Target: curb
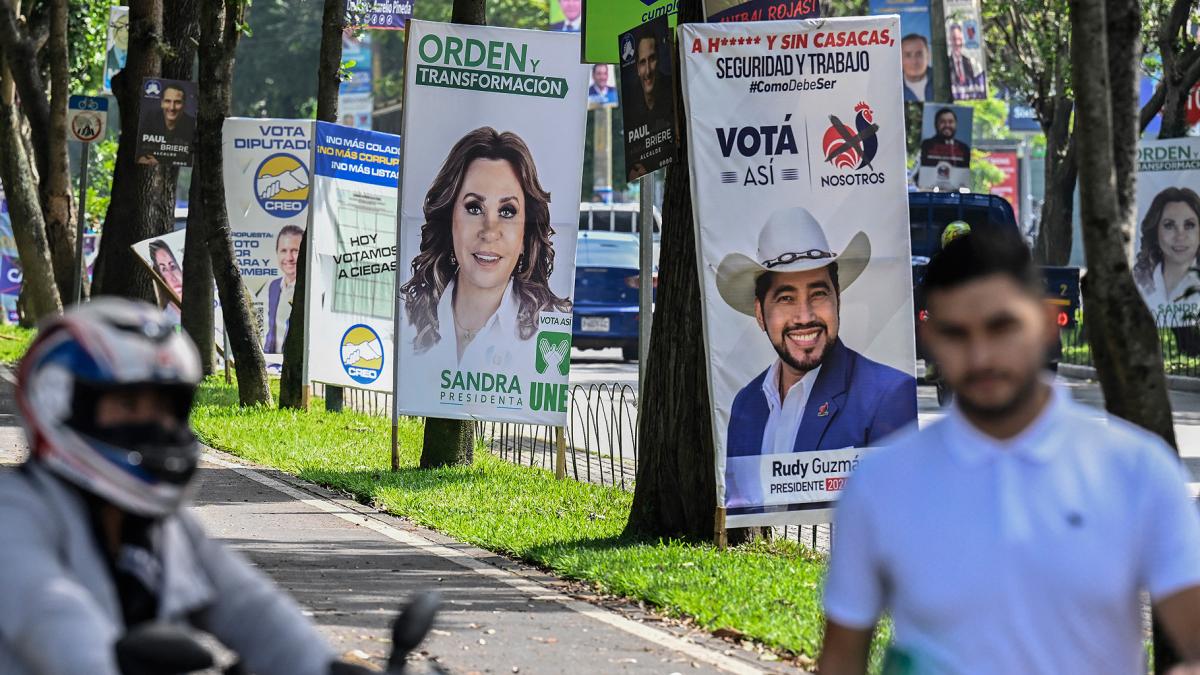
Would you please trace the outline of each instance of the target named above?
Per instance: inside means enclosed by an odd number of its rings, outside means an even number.
[[[1095,367],[1060,363],[1057,370],[1058,374],[1068,378],[1086,380],[1098,380]],[[1172,375],[1166,375],[1168,390],[1195,393],[1200,393],[1200,378]]]

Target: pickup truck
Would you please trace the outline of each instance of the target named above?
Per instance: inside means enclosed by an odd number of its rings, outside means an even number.
[[[944,192],[909,192],[910,229],[915,312],[918,323],[927,316],[921,285],[921,281],[930,258],[941,249],[941,233],[949,223],[958,220],[968,223],[974,231],[1003,228],[1020,233],[1011,205],[1002,197],[984,194]],[[1057,320],[1061,328],[1073,327],[1077,319],[1080,300],[1079,284],[1080,272],[1079,268],[1043,266],[1042,271],[1047,287],[1047,301],[1058,309]],[[942,382],[936,377],[925,377],[923,383],[937,386],[938,404],[945,404],[951,397]],[[1061,343],[1046,356],[1049,369],[1056,369],[1061,353]],[[917,357],[925,361],[927,374],[931,372],[931,360],[917,339]]]

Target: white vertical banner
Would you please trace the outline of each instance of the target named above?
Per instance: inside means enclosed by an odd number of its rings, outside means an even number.
[[[258,335],[270,372],[279,373],[282,366],[282,349],[287,330],[296,283],[300,247],[308,217],[311,179],[311,145],[313,122],[309,120],[228,118],[223,125],[223,174],[228,215],[237,265],[252,300]]]
[[[1138,211],[1137,230],[1134,234],[1133,277],[1158,326],[1175,328],[1196,325],[1200,320],[1200,189],[1200,138],[1177,138],[1166,140],[1148,140],[1139,144],[1136,189],[1136,200]]]
[[[433,23],[413,20],[409,23],[406,84],[399,268],[398,360],[404,386],[397,388],[397,409],[407,415],[565,425],[572,327],[574,268],[587,104],[588,68],[579,63],[579,34]]]
[[[823,522],[861,452],[916,420],[915,348],[898,20],[896,16],[845,19],[680,25],[677,38],[682,64],[691,172],[715,440],[718,503],[726,508],[728,527]]]
[[[400,152],[399,136],[322,122],[316,122],[313,149],[314,181],[309,236],[306,296],[306,367],[310,381],[391,393],[394,351],[393,333],[395,286],[396,229]]]

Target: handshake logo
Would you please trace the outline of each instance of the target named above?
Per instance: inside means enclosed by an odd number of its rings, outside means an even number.
[[[285,218],[297,215],[307,207],[309,198],[310,176],[308,169],[302,161],[293,155],[285,153],[278,153],[267,158],[259,166],[255,174],[255,195],[261,207],[268,213],[276,217]]]

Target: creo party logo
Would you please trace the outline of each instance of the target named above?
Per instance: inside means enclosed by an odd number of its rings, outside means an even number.
[[[874,112],[866,102],[860,102],[855,107],[854,127],[852,128],[843,122],[835,115],[830,115],[831,126],[825,131],[822,140],[822,149],[825,156],[825,161],[842,170],[855,171],[866,167],[871,168],[871,162],[875,158],[879,145],[878,137],[879,125],[874,122]]]
[[[353,380],[361,384],[370,384],[379,378],[382,372],[384,357],[383,344],[377,332],[366,324],[355,324],[346,331],[341,340],[341,359],[344,370]]]
[[[298,157],[287,153],[277,153],[266,158],[259,166],[255,173],[255,195],[261,207],[268,213],[276,217],[284,218],[296,215],[304,210],[308,203],[310,179],[308,168]]]

